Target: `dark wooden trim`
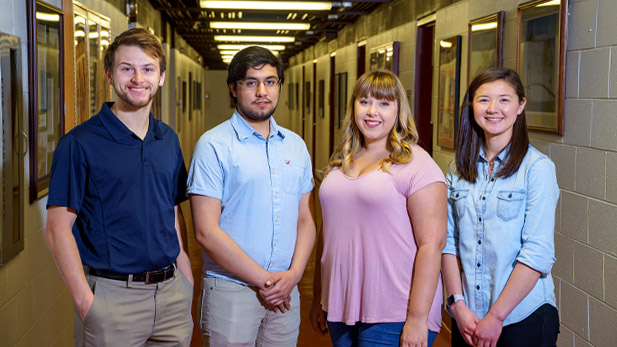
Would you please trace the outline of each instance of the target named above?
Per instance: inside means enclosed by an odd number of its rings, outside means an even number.
[[[312,162],[313,172],[315,173],[316,150],[317,134],[317,112],[318,106],[316,102],[317,80],[317,63],[313,61],[313,79],[312,88],[313,92],[312,97],[312,153]]]
[[[330,157],[334,151],[335,137],[335,112],[334,103],[335,77],[335,56],[331,56],[330,59],[329,84],[330,85],[328,98],[329,102],[329,152],[328,156]]]

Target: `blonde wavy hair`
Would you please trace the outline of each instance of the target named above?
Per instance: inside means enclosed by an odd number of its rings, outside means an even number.
[[[322,180],[333,168],[338,167],[346,174],[351,167],[354,157],[364,142],[364,138],[355,121],[355,103],[357,99],[371,96],[377,99],[384,99],[390,101],[397,101],[398,113],[395,123],[388,137],[388,149],[390,153],[388,157],[383,159],[380,164],[383,171],[387,171],[387,167],[392,164],[405,164],[411,160],[412,152],[411,145],[418,142],[418,135],[404,88],[396,75],[386,70],[378,70],[365,73],[356,81],[343,123],[343,138],[339,145],[330,158],[328,165],[319,173]]]

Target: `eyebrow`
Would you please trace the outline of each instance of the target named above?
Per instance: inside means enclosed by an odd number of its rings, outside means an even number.
[[[141,65],[141,67],[156,67],[156,65],[152,63],[148,63]],[[117,65],[127,65],[131,67],[136,66],[132,64],[127,62],[121,62]]]

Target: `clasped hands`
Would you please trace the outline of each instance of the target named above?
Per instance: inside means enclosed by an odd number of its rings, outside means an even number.
[[[463,301],[458,301],[451,309],[454,314],[458,328],[467,344],[477,347],[495,347],[503,329],[503,320],[502,320],[495,316],[489,311],[487,315],[481,320],[468,308]]]
[[[283,314],[291,309],[290,302],[291,300],[290,293],[299,280],[291,271],[283,271],[281,272],[275,272],[269,273],[269,278],[259,290],[260,295],[270,309],[276,312],[280,310]]]

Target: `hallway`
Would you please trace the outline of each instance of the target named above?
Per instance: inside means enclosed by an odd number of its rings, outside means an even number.
[[[328,335],[322,336],[313,331],[308,319],[312,298],[312,288],[314,269],[314,253],[309,261],[303,277],[298,286],[300,291],[301,301],[302,318],[298,343],[298,347],[312,347],[331,346],[330,340]],[[188,244],[188,251],[195,280],[194,296],[193,300],[192,313],[193,319],[196,320],[200,288],[201,269],[202,265],[201,254],[201,248],[195,239],[192,224],[192,220],[189,202],[182,203],[182,210],[187,224]],[[440,334],[438,335],[433,347],[445,347],[450,346],[450,336],[449,329],[443,326]],[[199,325],[197,321],[195,322],[191,347],[198,347],[202,346],[201,341]]]

